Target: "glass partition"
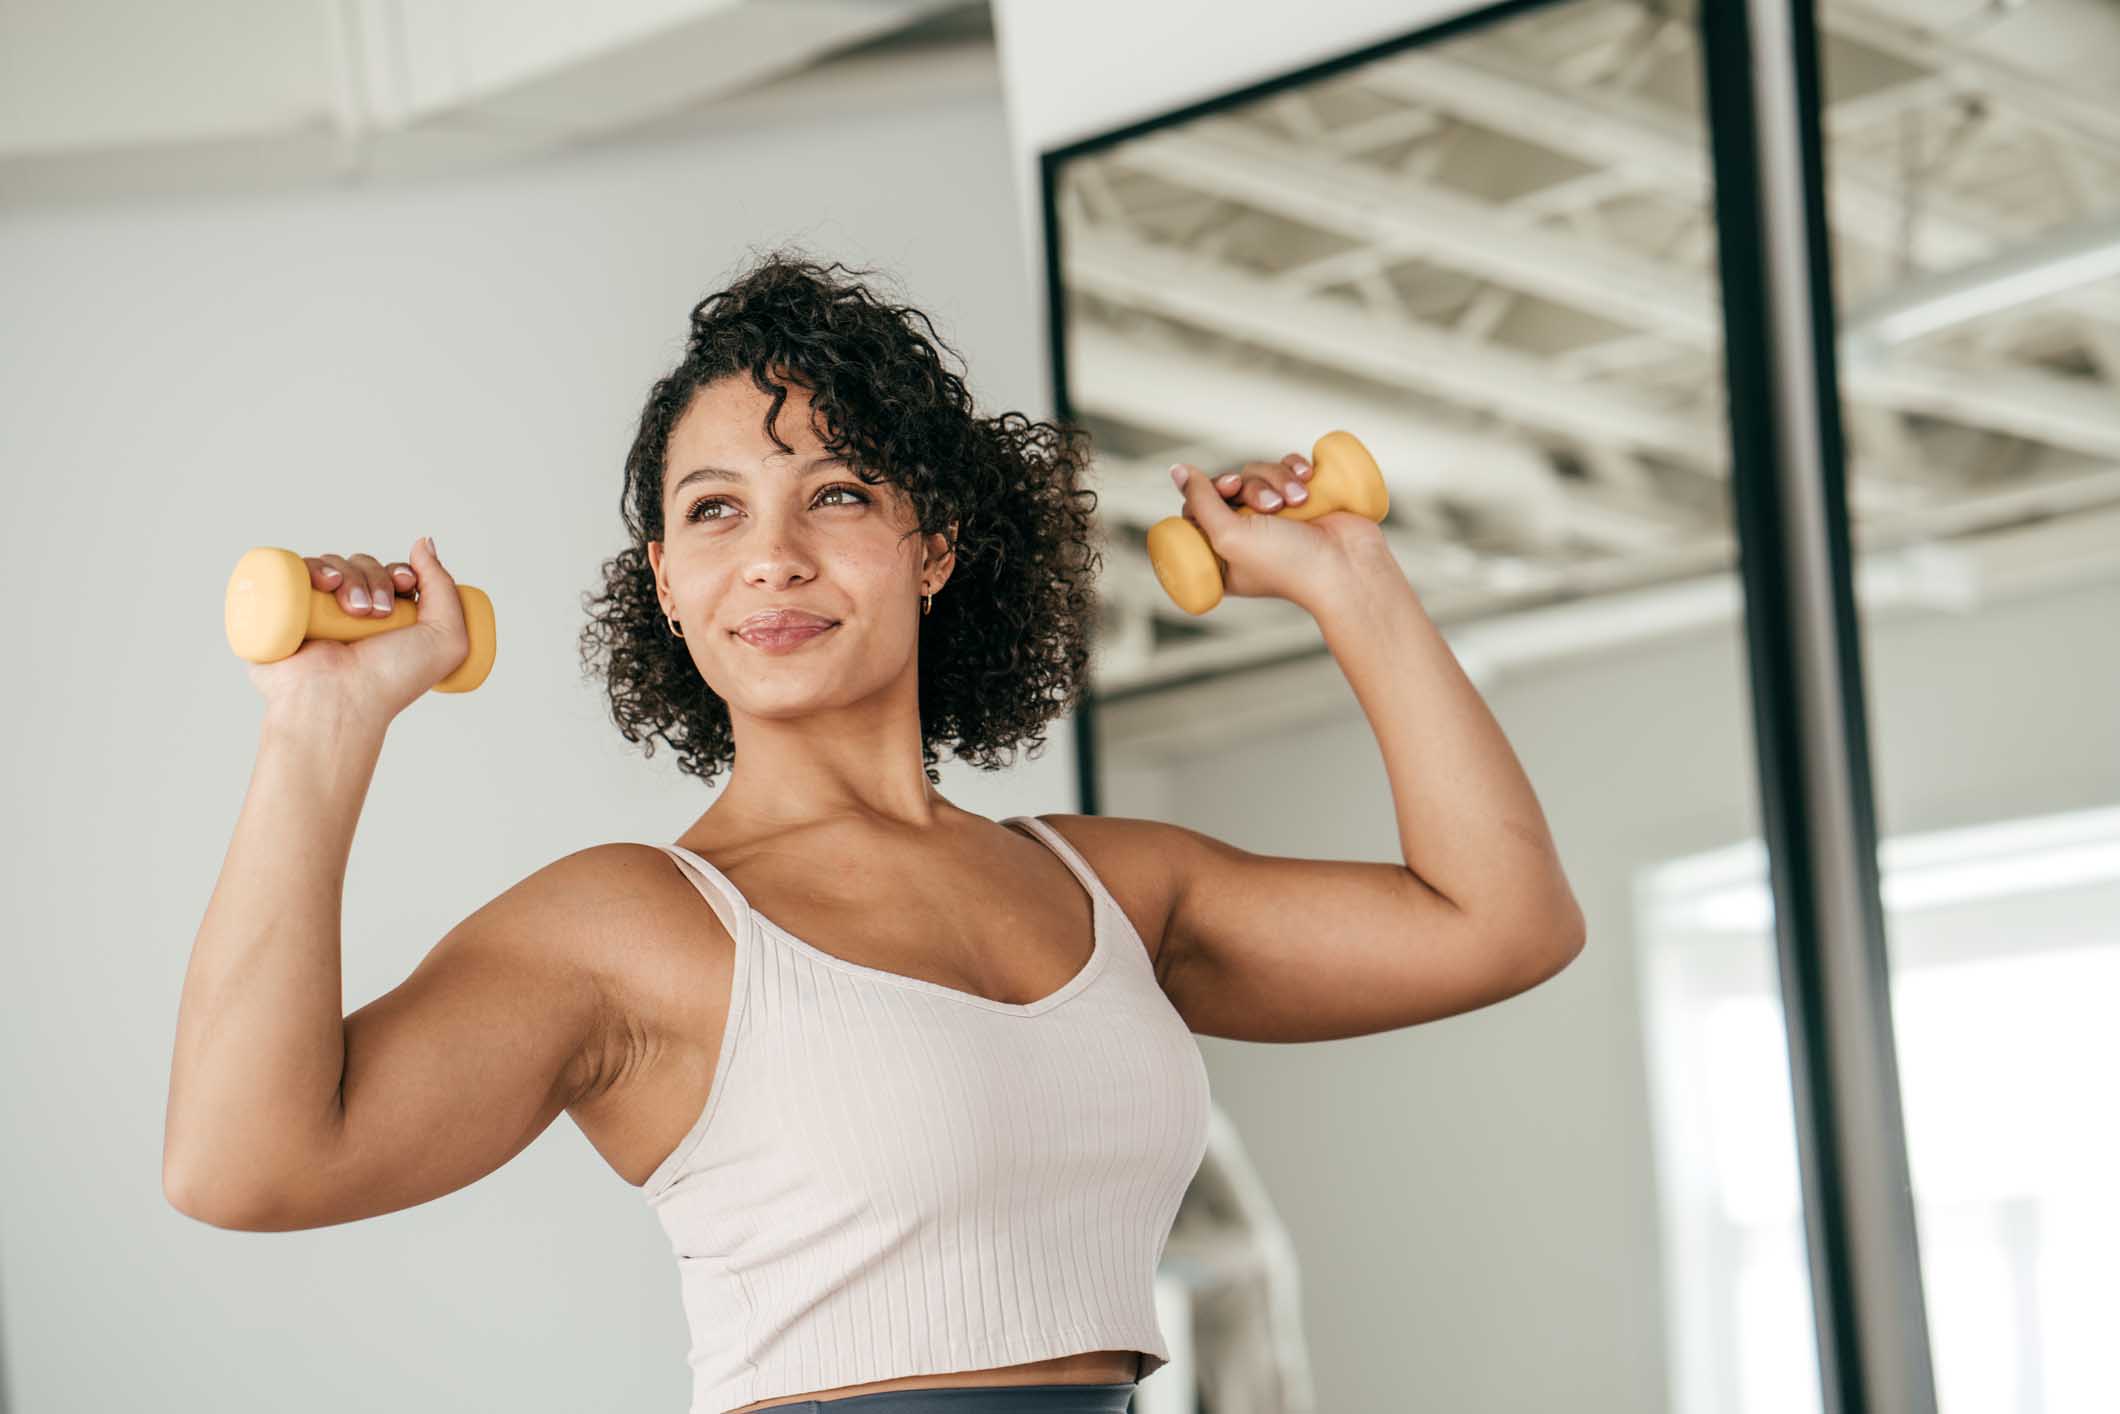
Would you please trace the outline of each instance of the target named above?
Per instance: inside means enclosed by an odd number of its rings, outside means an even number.
[[[2120,1062],[2108,1016],[2120,965],[2120,655],[2113,651],[2120,608],[2120,7],[2076,0],[2026,5],[1820,3],[1823,147],[1849,486],[1869,698],[1899,1066],[1939,1405],[1945,1414],[2120,1409],[2120,1370],[2108,1341],[2120,1313],[2107,1276],[2120,1261],[2120,1145],[2109,1092]]]
[[[1298,1264],[1307,1385],[1298,1395],[1265,1374],[1205,1408],[1779,1410],[1787,1390],[1816,1394],[1816,1373],[1785,1357],[1812,1329],[1771,923],[1757,908],[1763,864],[1732,516],[1715,222],[1696,21],[1690,8],[1573,0],[1456,24],[1050,155],[1047,163],[1062,411],[1093,430],[1106,566],[1086,742],[1093,809],[1177,821],[1257,852],[1315,857],[1396,859],[1393,805],[1369,724],[1308,614],[1288,602],[1231,597],[1197,617],[1170,602],[1147,561],[1145,531],[1180,508],[1165,468],[1182,459],[1214,472],[1300,450],[1334,427],[1354,432],[1374,451],[1391,487],[1386,530],[1404,571],[1509,738],[1539,796],[1590,924],[1587,951],[1554,981],[1501,1005],[1390,1034],[1323,1045],[1272,1046],[1203,1039],[1215,1086],[1288,1229]],[[1751,912],[1697,916],[1700,891],[1735,859]]]

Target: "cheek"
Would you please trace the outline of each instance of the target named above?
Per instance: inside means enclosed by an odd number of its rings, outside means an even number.
[[[861,597],[870,603],[909,591],[908,585],[917,581],[919,560],[917,551],[908,548],[912,542],[899,540],[895,534],[886,532],[864,535],[831,551],[831,569],[844,585],[858,588]]]

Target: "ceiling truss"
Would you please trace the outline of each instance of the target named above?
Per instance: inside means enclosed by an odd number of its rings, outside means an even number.
[[[1106,691],[1267,660],[1317,636],[1306,614],[1278,601],[1232,600],[1194,620],[1163,595],[1140,548],[1147,526],[1179,509],[1162,469],[1173,459],[1219,468],[1278,457],[1337,425],[1363,436],[1391,480],[1390,543],[1439,623],[1696,576],[1733,564],[1715,238],[1693,19],[1668,5],[1582,0],[1365,66],[1308,89],[1135,139],[1064,170],[1061,217],[1073,410],[1097,432],[1107,571],[1097,672]],[[1841,367],[1855,534],[1864,546],[1927,544],[2120,505],[2120,278],[2098,260],[2120,241],[2120,96],[2103,103],[1857,3],[1827,3],[1829,214],[1843,327]],[[2046,260],[2038,293],[2012,303],[1997,282],[2046,248],[2092,253],[2075,276]],[[1887,338],[1860,315],[1927,299],[1918,335]]]

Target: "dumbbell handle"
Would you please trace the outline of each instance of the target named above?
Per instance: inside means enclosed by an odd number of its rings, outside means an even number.
[[[223,620],[230,648],[240,657],[253,662],[272,662],[291,656],[309,639],[350,642],[417,623],[415,602],[399,599],[385,617],[358,617],[345,613],[333,593],[313,588],[308,565],[299,554],[279,547],[261,546],[247,551],[238,561],[227,586]],[[432,689],[441,692],[463,692],[477,688],[491,671],[496,649],[495,617],[489,596],[477,587],[460,583],[456,586],[469,640],[469,651],[463,662]]]
[[[1365,446],[1350,432],[1335,429],[1316,440],[1311,457],[1313,476],[1304,484],[1308,493],[1303,502],[1287,504],[1269,514],[1304,522],[1340,510],[1353,511],[1380,523],[1388,512],[1388,490],[1376,462]],[[1227,566],[1195,524],[1179,515],[1161,520],[1147,532],[1147,550],[1157,577],[1174,602],[1191,614],[1202,615],[1216,606],[1224,595]],[[1262,514],[1253,507],[1241,504],[1235,508],[1239,515]]]

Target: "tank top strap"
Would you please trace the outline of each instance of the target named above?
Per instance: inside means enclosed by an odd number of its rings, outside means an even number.
[[[657,844],[659,848],[677,860],[689,879],[714,910],[733,940],[741,937],[740,928],[748,919],[751,911],[747,900],[734,883],[714,865],[696,852],[676,844]]]
[[[1083,856],[1052,826],[1034,816],[1018,815],[1004,818],[1004,822],[1018,822],[1029,827],[1070,869],[1099,906],[1119,910],[1116,900],[1105,887],[1102,881]]]

